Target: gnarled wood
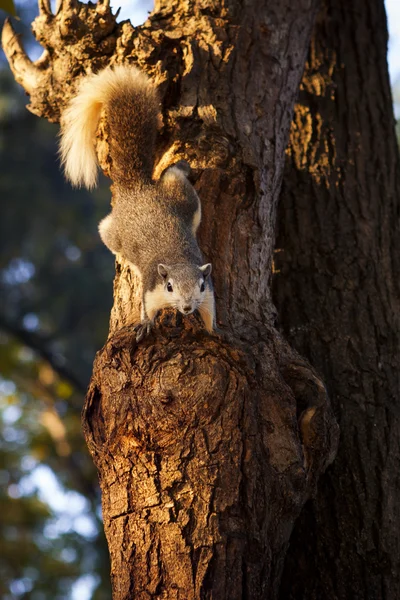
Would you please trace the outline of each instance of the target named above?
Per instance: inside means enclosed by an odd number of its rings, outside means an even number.
[[[9,19],[6,19],[2,30],[2,43],[3,49],[8,59],[16,81],[22,85],[28,94],[34,93],[36,88],[45,85],[45,79],[37,65],[31,61],[25,52],[21,44],[19,37],[14,30]]]
[[[337,447],[337,432],[324,388],[308,364],[293,355],[288,362],[287,349],[273,330],[268,331],[270,341],[251,348],[220,337],[207,335],[194,317],[183,320],[168,312],[162,318],[156,338],[137,344],[131,328],[126,328],[113,335],[97,357],[83,415],[85,437],[100,474],[103,503],[103,518],[111,555],[113,591],[117,599],[176,598],[188,600],[206,598],[237,600],[247,596],[253,600],[276,597],[292,525],[305,501],[314,492],[317,478],[333,458]],[[296,429],[299,416],[301,435]]]

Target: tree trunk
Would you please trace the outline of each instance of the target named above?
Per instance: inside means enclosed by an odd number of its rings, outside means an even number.
[[[280,204],[274,289],[283,331],[293,345],[311,361],[324,376],[341,429],[341,445],[336,461],[321,480],[317,497],[308,504],[296,526],[288,554],[281,593],[281,599],[376,599],[395,600],[400,598],[400,503],[399,330],[400,301],[399,286],[399,161],[386,59],[387,33],[383,0],[356,0],[352,2],[327,0],[317,21],[295,112]]]
[[[110,550],[114,600],[156,598],[186,600],[212,598],[220,600],[277,598],[284,559],[293,525],[307,499],[314,493],[319,476],[334,458],[338,434],[323,383],[306,361],[294,353],[274,328],[275,311],[269,294],[276,210],[293,107],[304,65],[317,2],[306,0],[276,2],[231,0],[223,5],[205,0],[195,2],[159,1],[149,20],[135,31],[128,22],[116,24],[107,4],[88,5],[66,0],[55,17],[44,0],[40,0],[41,15],[35,21],[35,34],[47,50],[37,64],[30,64],[8,24],[3,33],[3,44],[16,77],[31,95],[31,111],[56,122],[83,72],[134,59],[158,84],[162,98],[163,126],[159,139],[159,160],[154,177],[180,158],[189,161],[204,210],[199,243],[213,265],[219,332],[211,336],[204,332],[195,315],[184,319],[172,312],[162,313],[154,336],[137,345],[131,326],[137,317],[140,286],[126,263],[117,264],[109,340],[97,356],[83,414],[84,434],[100,475],[105,530]],[[107,172],[107,127],[100,127],[98,148],[101,164]]]

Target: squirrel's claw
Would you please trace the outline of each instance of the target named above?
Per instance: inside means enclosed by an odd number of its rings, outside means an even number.
[[[136,332],[136,340],[138,343],[151,332],[152,324],[150,320],[149,321],[145,321],[139,324],[134,327],[134,331]]]

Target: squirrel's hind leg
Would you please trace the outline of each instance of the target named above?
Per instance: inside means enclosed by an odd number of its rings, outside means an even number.
[[[98,228],[100,236],[103,242],[109,249],[109,250],[115,254],[119,253],[121,249],[121,243],[118,235],[114,225],[113,215],[110,213],[100,222]]]

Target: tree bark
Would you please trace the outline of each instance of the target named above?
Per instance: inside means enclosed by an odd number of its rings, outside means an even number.
[[[315,492],[318,478],[336,454],[338,432],[323,383],[306,361],[293,351],[273,327],[276,314],[269,295],[276,211],[292,112],[303,69],[317,3],[309,0],[276,2],[231,0],[223,4],[205,0],[190,3],[160,0],[146,24],[134,30],[128,22],[117,24],[106,3],[84,5],[75,0],[64,1],[55,16],[41,0],[41,13],[35,22],[35,34],[47,50],[37,64],[30,64],[7,24],[2,41],[16,77],[31,95],[31,111],[56,122],[82,74],[112,64],[133,60],[157,82],[162,98],[163,127],[159,137],[156,177],[169,165],[181,159],[189,161],[204,210],[199,242],[213,269],[220,331],[211,336],[205,333],[195,315],[184,319],[171,311],[162,313],[154,336],[137,345],[131,327],[137,318],[140,285],[125,262],[117,264],[109,340],[97,356],[82,418],[85,436],[100,476],[105,530],[110,550],[114,600],[133,598],[204,599],[277,598],[285,553],[293,525],[305,501]],[[98,149],[102,167],[107,173],[107,125],[100,127]]]
[[[394,600],[400,597],[400,548],[398,531],[400,526],[400,480],[398,467],[400,457],[399,366],[399,213],[400,181],[399,160],[386,58],[387,34],[383,0],[356,0],[352,2],[327,0],[316,24],[293,123],[279,211],[279,231],[275,264],[274,292],[281,319],[282,330],[296,349],[308,358],[324,376],[341,429],[341,445],[336,461],[321,480],[316,498],[309,502],[296,526],[287,558],[281,593],[281,599],[371,599]]]

